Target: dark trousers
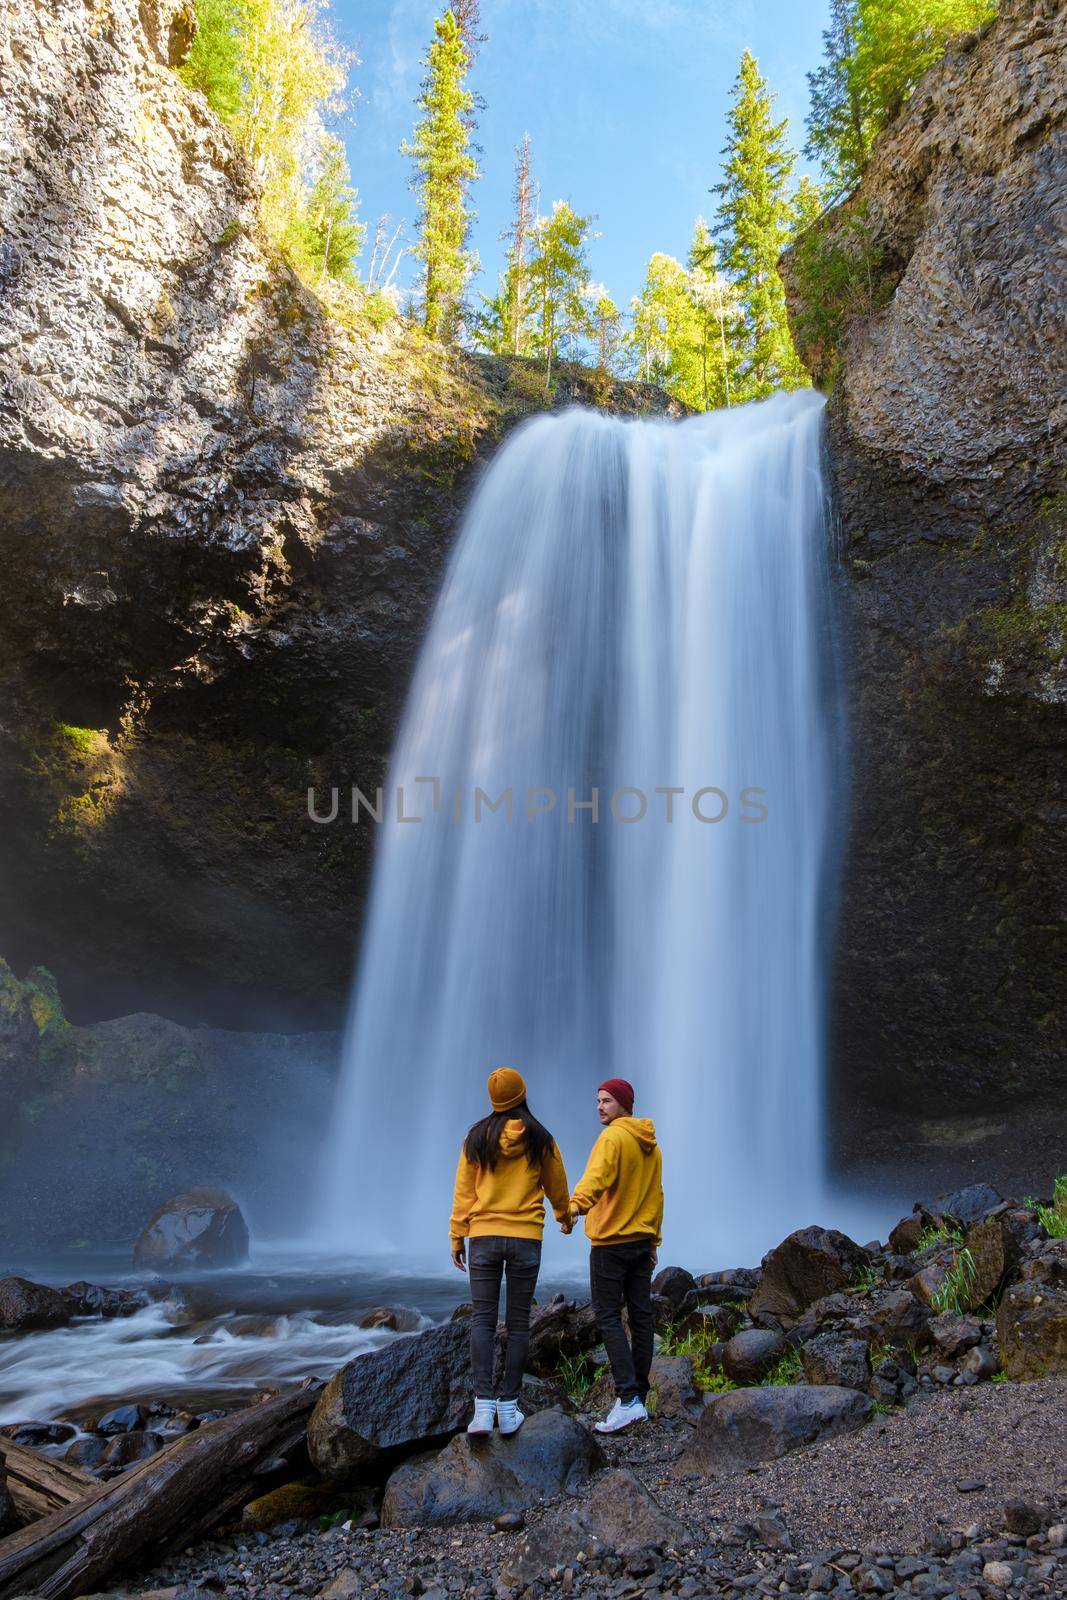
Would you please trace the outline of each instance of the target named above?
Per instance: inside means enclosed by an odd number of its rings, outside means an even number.
[[[468,1268],[473,1311],[471,1335],[471,1356],[475,1397],[489,1398],[494,1396],[495,1340],[502,1278],[506,1278],[505,1322],[507,1338],[503,1377],[499,1399],[518,1399],[528,1353],[531,1306],[541,1260],[541,1240],[501,1236],[481,1236],[468,1240]]]
[[[611,1366],[617,1395],[624,1403],[638,1397],[643,1403],[648,1394],[654,1343],[654,1321],[651,1301],[654,1243],[651,1237],[641,1237],[619,1243],[592,1246],[590,1253],[591,1300],[597,1323]],[[628,1341],[622,1318],[624,1304],[629,1316],[630,1336]]]

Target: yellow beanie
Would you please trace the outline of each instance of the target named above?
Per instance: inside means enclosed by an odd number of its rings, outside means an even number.
[[[513,1108],[526,1099],[526,1085],[521,1075],[512,1068],[497,1068],[489,1075],[488,1082],[489,1096],[494,1112],[502,1112]]]

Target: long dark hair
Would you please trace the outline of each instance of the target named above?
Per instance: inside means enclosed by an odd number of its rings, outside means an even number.
[[[500,1137],[506,1122],[515,1118],[522,1123],[526,1137],[526,1159],[531,1167],[538,1171],[554,1147],[554,1139],[547,1129],[535,1118],[524,1101],[506,1111],[492,1113],[472,1126],[464,1142],[464,1152],[468,1160],[489,1171],[494,1170],[500,1155]]]

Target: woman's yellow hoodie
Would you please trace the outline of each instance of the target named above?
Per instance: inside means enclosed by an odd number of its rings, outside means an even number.
[[[641,1237],[650,1237],[660,1246],[663,1213],[662,1158],[650,1118],[618,1117],[604,1128],[593,1148],[584,1173],[573,1194],[573,1202],[585,1217],[585,1234],[592,1245],[614,1244]]]
[[[463,1238],[493,1235],[541,1239],[544,1225],[543,1193],[547,1195],[558,1221],[565,1221],[569,1211],[567,1175],[555,1144],[537,1171],[526,1158],[526,1133],[520,1119],[508,1119],[500,1134],[499,1158],[494,1169],[488,1170],[469,1160],[462,1148],[457,1168],[450,1234],[453,1244]]]

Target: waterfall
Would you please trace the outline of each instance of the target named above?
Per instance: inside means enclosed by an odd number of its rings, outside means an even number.
[[[577,408],[527,421],[503,445],[472,496],[418,663],[383,795],[374,874],[346,1037],[317,1238],[349,1251],[445,1261],[452,1178],[463,1133],[487,1108],[484,1079],[495,1065],[513,1065],[526,1076],[531,1108],[555,1133],[574,1185],[598,1130],[594,1092],[607,1075],[628,1078],[638,1090],[635,1114],[653,1117],[663,1150],[666,1198],[664,1257],[700,1269],[746,1263],[791,1228],[814,1221],[823,1182],[823,1047],[827,909],[833,901],[834,827],[842,821],[820,444],[821,399],[805,391],[682,421],[619,419]],[[585,1264],[581,1240],[558,1243],[575,1267]]]

